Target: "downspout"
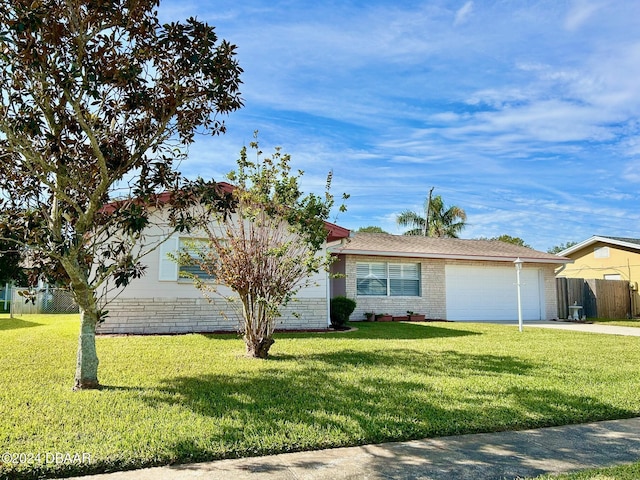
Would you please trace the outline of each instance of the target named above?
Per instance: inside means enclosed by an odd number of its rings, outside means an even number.
[[[330,272],[328,269],[326,272],[326,297],[327,319],[327,328],[330,328],[331,323],[330,314],[330,281],[331,275],[330,277]]]

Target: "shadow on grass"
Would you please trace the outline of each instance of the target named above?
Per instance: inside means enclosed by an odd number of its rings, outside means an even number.
[[[337,338],[341,338],[350,339],[354,338],[361,339],[417,339],[440,338],[480,335],[480,333],[458,328],[450,328],[440,327],[425,323],[385,322],[353,322],[348,325],[357,329],[350,332],[303,333],[290,333],[280,332],[275,335],[276,340],[279,338],[309,338],[320,339],[327,338],[333,340]]]
[[[471,433],[531,428],[604,419],[630,417],[633,413],[600,402],[597,398],[552,388],[529,386],[503,388],[503,383],[513,382],[513,377],[531,372],[537,365],[506,356],[462,354],[453,351],[425,353],[401,349],[382,352],[341,352],[278,359],[293,364],[291,369],[273,368],[234,376],[210,375],[172,378],[145,399],[153,406],[164,404],[186,407],[200,416],[216,419],[217,431],[205,440],[189,438],[177,439],[171,450],[178,463],[230,457],[270,454],[293,451]],[[476,381],[473,376],[484,377]]]
[[[5,330],[10,330],[35,327],[43,325],[43,324],[35,322],[20,319],[14,317],[13,319],[9,318],[0,318],[0,331]]]

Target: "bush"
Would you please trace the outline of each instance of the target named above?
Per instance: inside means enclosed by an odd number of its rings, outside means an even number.
[[[330,303],[330,316],[332,327],[343,327],[349,319],[349,317],[356,307],[356,302],[349,298],[343,296],[339,296],[332,299]]]

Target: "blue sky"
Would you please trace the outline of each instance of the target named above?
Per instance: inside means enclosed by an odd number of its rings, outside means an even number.
[[[595,234],[640,238],[640,27],[640,3],[636,0],[369,1],[162,0],[160,13],[163,22],[195,16],[215,26],[219,36],[237,45],[239,62],[244,70],[242,92],[246,107],[226,117],[227,134],[218,138],[199,136],[181,170],[188,176],[221,177],[233,167],[241,147],[251,142],[253,131],[258,129],[262,150],[270,153],[275,145],[292,155],[293,167],[304,170],[304,191],[321,192],[328,170],[334,173],[333,193],[349,192],[348,211],[337,216],[337,223],[351,229],[375,224],[392,233],[403,233],[395,224],[395,216],[404,209],[420,210],[431,186],[447,203],[462,207],[469,217],[461,238],[490,237],[505,234],[521,237],[534,248],[543,250],[568,241],[581,241]]]

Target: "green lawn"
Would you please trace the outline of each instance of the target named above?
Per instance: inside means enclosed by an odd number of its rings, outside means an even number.
[[[591,322],[597,324],[610,325],[621,326],[636,327],[640,327],[640,319],[606,319],[594,318],[588,320]]]
[[[0,479],[42,475],[59,476],[185,462],[466,433],[529,428],[636,416],[640,415],[640,338],[530,328],[520,335],[515,326],[450,323],[358,323],[358,331],[345,333],[278,335],[269,361],[253,360],[243,357],[244,345],[235,335],[209,335],[105,337],[98,338],[102,391],[71,392],[79,322],[74,315],[26,316],[12,320],[0,315],[0,452],[30,455],[31,463],[0,462]],[[50,461],[56,453],[69,453],[68,461]]]
[[[593,469],[586,470],[574,473],[557,475],[545,475],[537,477],[535,480],[636,480],[640,479],[640,462],[631,464],[616,466],[607,468]]]

